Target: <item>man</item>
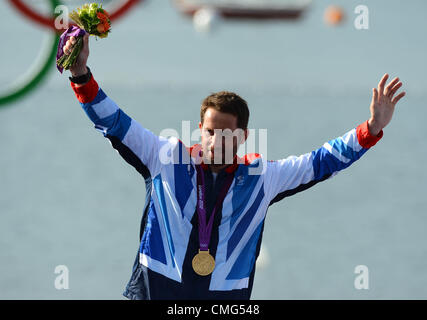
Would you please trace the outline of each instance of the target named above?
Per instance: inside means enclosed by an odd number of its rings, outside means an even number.
[[[212,94],[202,102],[200,127],[202,144],[188,147],[175,138],[168,139],[156,136],[129,117],[99,88],[86,64],[89,54],[88,37],[85,36],[83,49],[76,63],[71,69],[71,85],[88,116],[125,160],[143,176],[146,182],[147,196],[141,223],[140,246],[134,264],[131,278],[123,294],[130,299],[249,299],[255,274],[255,262],[259,253],[266,213],[271,204],[308,188],[331,177],[357,160],[383,136],[383,129],[391,120],[395,105],[406,93],[395,94],[402,84],[397,77],[386,86],[388,75],[384,76],[374,90],[370,108],[371,118],[337,139],[332,140],[313,152],[276,161],[267,161],[257,154],[250,154],[241,159],[236,155],[238,146],[246,140],[248,133],[249,110],[245,101],[235,93],[223,92]],[[239,132],[226,144],[224,131]],[[68,53],[76,41],[72,37],[64,47],[64,52]]]

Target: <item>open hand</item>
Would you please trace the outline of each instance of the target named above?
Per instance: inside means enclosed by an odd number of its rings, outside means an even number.
[[[402,82],[400,82],[398,77],[394,78],[386,87],[385,85],[389,76],[388,74],[385,74],[380,81],[377,88],[373,88],[373,95],[370,107],[371,117],[368,121],[368,125],[370,133],[375,136],[391,121],[395,106],[397,103],[406,93],[402,92],[396,96],[395,95],[398,89],[402,86]]]

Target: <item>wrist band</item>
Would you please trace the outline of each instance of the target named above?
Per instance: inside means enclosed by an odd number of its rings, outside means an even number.
[[[77,84],[82,84],[87,83],[90,79],[92,75],[91,72],[90,68],[87,65],[86,67],[88,71],[86,74],[76,77],[69,77],[69,80],[74,83]]]

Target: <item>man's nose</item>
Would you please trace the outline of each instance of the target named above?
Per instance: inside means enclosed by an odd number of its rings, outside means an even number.
[[[224,144],[225,136],[224,138],[223,134],[218,132],[213,135],[211,141],[211,148],[218,148],[223,146]]]

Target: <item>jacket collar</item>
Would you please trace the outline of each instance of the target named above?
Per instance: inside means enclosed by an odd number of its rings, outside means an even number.
[[[236,171],[238,167],[240,158],[236,155],[235,156],[233,160],[233,164],[228,165],[228,166],[223,169],[224,170],[229,174],[230,174]],[[201,161],[201,165],[204,171],[210,170],[209,169],[209,165],[204,163],[205,162]],[[239,163],[244,163],[245,162],[241,162]]]
[[[235,156],[233,160],[233,164],[230,165],[224,169],[227,173],[232,173],[236,171],[240,163],[241,164],[248,165],[257,158],[259,158],[261,154],[255,153],[251,153],[253,154],[248,154],[243,157],[242,158],[236,155]],[[201,145],[199,144],[195,144],[187,149],[196,164],[200,163],[204,171],[209,170],[209,165],[204,163],[203,164]]]

